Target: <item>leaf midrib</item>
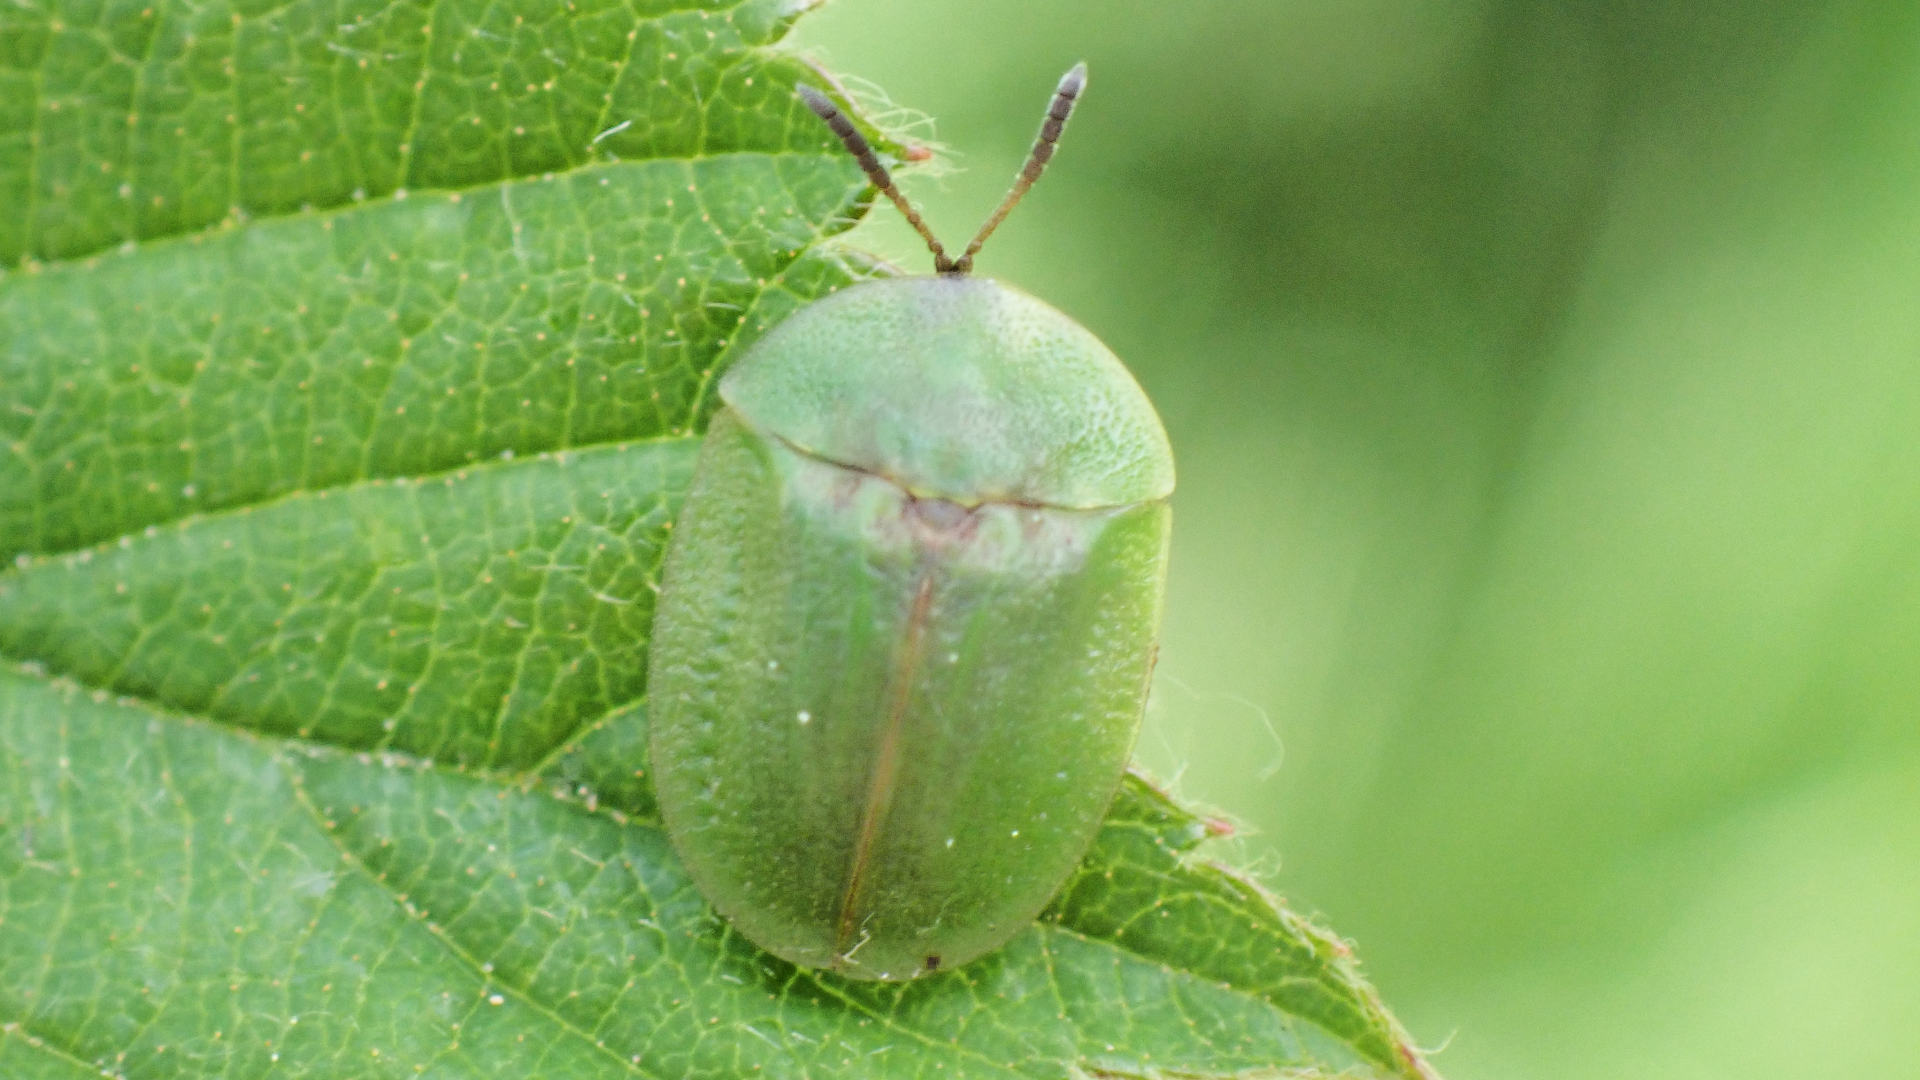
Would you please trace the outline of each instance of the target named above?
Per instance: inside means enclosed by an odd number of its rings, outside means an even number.
[[[67,676],[52,676],[14,665],[0,676],[28,679],[57,690],[63,682],[84,693],[97,694],[171,724],[208,727],[262,747],[287,782],[303,812],[348,866],[386,897],[400,915],[422,924],[429,934],[484,985],[500,987],[566,1031],[617,1062],[629,1073],[664,1080],[616,1053],[522,987],[504,979],[446,936],[444,926],[409,911],[400,891],[369,868],[338,837],[337,827],[313,804],[302,775],[288,764],[292,754],[326,757],[371,757],[386,767],[415,769],[548,798],[578,813],[606,817],[618,827],[648,829],[664,837],[664,826],[652,819],[604,809],[594,809],[538,788],[538,775],[530,771],[513,774],[459,768],[397,752],[359,751],[314,739],[267,734],[217,719],[179,712],[142,696],[117,693]],[[809,969],[794,968],[795,975],[851,1010],[869,1018],[880,1028],[944,1053],[965,1057],[1001,1072],[1010,1070],[1007,1064],[898,1024],[894,1018],[850,996]],[[1042,928],[1150,961],[1117,943],[1093,939],[1062,926],[1050,924]],[[1052,950],[1044,941],[1040,945],[1051,967]]]
[[[339,841],[336,830],[312,803],[304,788],[304,778],[288,765],[289,755],[363,758],[387,768],[409,769],[546,798],[578,813],[606,818],[620,828],[643,828],[665,836],[664,825],[652,816],[632,814],[609,806],[591,807],[539,782],[547,761],[516,771],[462,767],[398,751],[357,749],[310,738],[265,733],[218,718],[185,713],[141,695],[121,693],[77,678],[35,670],[43,661],[13,661],[0,677],[11,676],[57,689],[63,684],[102,700],[111,700],[171,724],[212,728],[263,748],[288,781],[304,811],[343,859],[392,902],[399,913],[424,924],[433,937],[485,984],[500,986],[589,1044],[597,1040],[521,988],[503,980],[445,936],[444,928],[430,920],[411,916],[399,891],[363,865],[357,856]],[[872,1018],[880,1027],[946,1053],[958,1053],[1001,1071],[1010,1066],[895,1023],[891,1017],[849,996],[808,969],[795,968],[795,975],[850,1009]],[[1037,923],[1045,934],[1056,933],[1149,963],[1164,964],[1164,958],[1138,952],[1119,940],[1093,937],[1057,921]],[[1231,992],[1281,1013],[1292,1023],[1309,1025],[1345,1046],[1349,1040],[1304,1016],[1286,1012],[1267,995],[1234,985]],[[644,697],[615,707],[580,728],[583,732],[641,701]],[[595,1046],[633,1073],[659,1080],[603,1046]],[[1047,962],[1050,983],[1054,978],[1052,946],[1043,940],[1039,945]],[[1071,1012],[1054,986],[1061,1022],[1072,1024]]]

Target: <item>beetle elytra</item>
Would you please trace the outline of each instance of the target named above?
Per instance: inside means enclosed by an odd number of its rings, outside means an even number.
[[[791,962],[856,978],[899,980],[954,968],[997,949],[1034,920],[1092,844],[1128,760],[1144,708],[1163,602],[1174,478],[1171,450],[1157,414],[1127,370],[1091,332],[1036,298],[969,273],[980,246],[1040,174],[1085,83],[1084,64],[1063,78],[1031,156],[1008,196],[957,260],[948,256],[848,118],[820,92],[798,91],[929,244],[937,275],[867,281],[803,308],[770,331],[719,382],[721,398],[667,556],[650,660],[651,753],[659,803],[672,842],[702,893],[748,940]]]

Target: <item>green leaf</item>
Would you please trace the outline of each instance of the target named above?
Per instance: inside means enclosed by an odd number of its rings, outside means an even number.
[[[1432,1075],[1360,976],[1345,945],[1194,853],[1208,826],[1137,779],[1128,783],[1094,852],[1047,914],[999,955],[904,987],[853,983],[776,962],[728,931],[682,873],[656,820],[646,771],[645,654],[661,553],[727,358],[801,303],[879,271],[830,239],[866,210],[864,180],[790,89],[816,72],[776,47],[801,2],[221,5],[11,5],[0,18],[0,505],[0,959],[0,1075],[89,1075],[944,1076]]]

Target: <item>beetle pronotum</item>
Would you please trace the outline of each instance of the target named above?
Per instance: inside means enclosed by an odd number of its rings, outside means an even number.
[[[1001,946],[1040,912],[1091,844],[1124,770],[1143,711],[1161,615],[1175,473],[1159,416],[1123,365],[1087,329],[1028,294],[968,274],[981,245],[1040,174],[1085,83],[1084,64],[1062,79],[1031,155],[1010,193],[957,260],[949,257],[851,121],[819,91],[798,90],[933,250],[936,276],[866,281],[797,311],[753,347],[719,383],[721,398],[667,557],[650,661],[651,750],[660,806],[672,841],[702,893],[748,939],[791,962],[863,979],[905,979],[962,965]]]

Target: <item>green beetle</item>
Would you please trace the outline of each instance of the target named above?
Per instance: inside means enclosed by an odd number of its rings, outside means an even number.
[[[796,312],[755,345],[719,382],[720,399],[667,555],[650,659],[651,751],[659,804],[672,841],[701,892],[748,940],[793,963],[861,979],[902,980],[966,963],[1001,946],[1042,910],[1092,843],[1128,760],[1144,708],[1162,610],[1175,472],[1160,418],[1126,368],[1088,330],[1030,295],[967,274],[981,243],[1038,176],[1085,81],[1084,64],[1063,78],[1032,156],[1011,193],[959,260],[949,259],[850,122],[818,91],[799,90],[933,248],[938,276],[864,282]]]

